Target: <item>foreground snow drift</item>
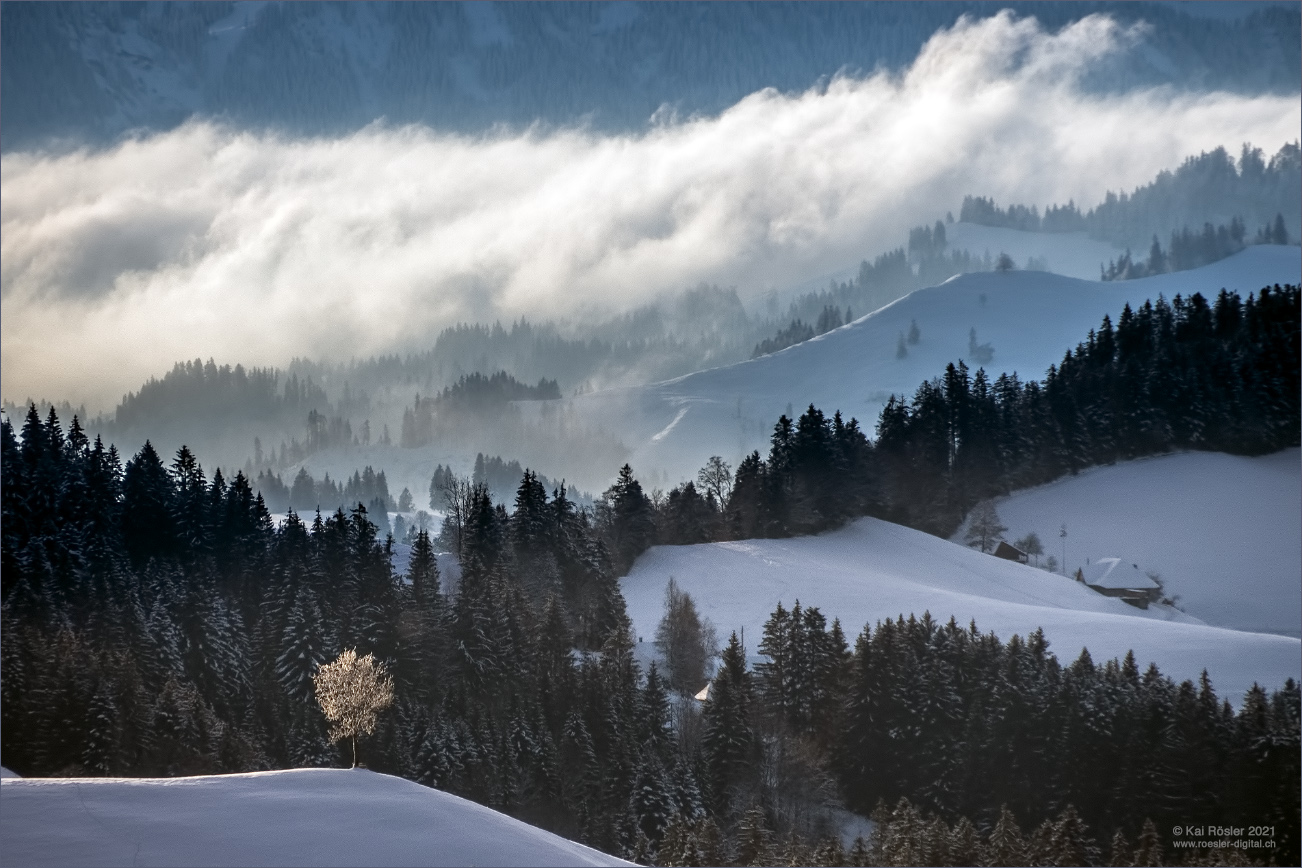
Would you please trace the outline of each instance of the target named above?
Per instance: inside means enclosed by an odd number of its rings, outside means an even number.
[[[1302,637],[1302,452],[1294,447],[1269,456],[1251,458],[1214,453],[1191,453],[1154,457],[1095,469],[995,501],[1010,541],[1035,530],[1048,554],[1063,558],[1059,529],[1065,523],[1068,529],[1066,553],[1069,574],[1090,560],[1113,556],[1163,576],[1168,594],[1179,594],[1179,605],[1191,614],[1215,625]]]
[[[1003,640],[1042,627],[1053,651],[1065,665],[1087,647],[1096,662],[1133,651],[1142,666],[1154,661],[1164,673],[1178,680],[1193,679],[1206,667],[1219,694],[1237,704],[1254,681],[1271,688],[1302,675],[1302,643],[1294,638],[1213,627],[1166,606],[1139,611],[1118,599],[1105,597],[1068,578],[992,557],[936,537],[876,519],[862,519],[845,528],[815,537],[653,548],[641,557],[621,584],[644,659],[653,654],[655,629],[663,613],[663,595],[670,576],[695,599],[701,614],[714,622],[723,641],[731,631],[745,631],[745,642],[753,660],[767,618],[780,600],[788,609],[796,600],[820,608],[829,621],[838,616],[851,644],[863,627],[892,616],[929,613],[940,623],[953,617],[966,626],[973,618],[982,632],[993,631]]]
[[[167,779],[4,779],[0,787],[0,830],[5,864],[30,866],[117,865],[295,865],[564,866],[629,864],[462,799],[397,778],[360,770],[304,769],[289,771]]]

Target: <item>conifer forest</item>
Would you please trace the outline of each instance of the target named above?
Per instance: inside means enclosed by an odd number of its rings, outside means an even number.
[[[610,852],[658,865],[1155,864],[1174,858],[1160,830],[1198,811],[1281,828],[1281,855],[1298,847],[1299,685],[1251,692],[1237,709],[1207,681],[1176,683],[1143,660],[1057,660],[1041,633],[1003,637],[918,612],[870,625],[845,625],[811,600],[775,610],[753,649],[728,636],[704,704],[689,698],[702,675],[639,667],[617,579],[648,546],[815,533],[869,514],[947,535],[973,503],[999,492],[1113,461],[1177,449],[1236,449],[1259,454],[1299,443],[1299,287],[1272,286],[1251,295],[1160,299],[1105,319],[1040,382],[970,373],[962,362],[888,404],[870,441],[856,421],[810,407],[797,419],[779,418],[768,454],[743,460],[728,490],[710,486],[710,466],[654,504],[627,465],[590,511],[525,470],[512,503],[495,502],[485,484],[463,485],[464,509],[450,534],[459,574],[454,586],[442,574],[429,532],[417,531],[407,572],[398,575],[365,505],[288,518],[278,526],[244,474],[208,476],[188,448],[167,460],[148,445],[124,461],[114,446],[31,406],[20,431],[3,422],[3,755],[21,775],[171,776],[346,763],[313,699],[312,675],[346,648],[374,655],[392,670],[396,704],[358,748],[366,766],[458,794]],[[848,849],[815,818],[829,796],[876,820],[875,832]]]
[[[0,864],[719,866],[1284,866],[1302,863],[1302,14],[1297,0],[999,0],[686,0],[266,3],[261,0],[3,0],[0,20]]]

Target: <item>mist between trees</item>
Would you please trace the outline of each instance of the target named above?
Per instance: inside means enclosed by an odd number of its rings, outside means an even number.
[[[830,330],[920,287],[934,285],[957,273],[996,269],[998,258],[953,248],[947,237],[947,218],[910,229],[906,244],[864,259],[854,277],[793,298],[783,312],[774,293],[744,302],[736,289],[704,285],[602,320],[460,324],[443,329],[427,351],[335,363],[296,359],[282,369],[186,361],[124,396],[113,411],[88,418],[85,408],[37,401],[43,415],[53,405],[62,419],[77,414],[87,431],[134,450],[147,439],[168,454],[185,443],[231,474],[240,468],[270,503],[295,483],[283,473],[317,454],[378,447],[415,447],[436,443],[450,451],[504,455],[593,487],[608,478],[604,469],[587,480],[568,458],[576,450],[594,458],[584,466],[609,469],[628,459],[628,444],[547,400],[598,389],[660,380],[774,351]],[[1100,266],[1117,279],[1188,268],[1221,258],[1249,243],[1294,242],[1302,215],[1292,191],[1302,184],[1302,151],[1292,142],[1270,157],[1246,143],[1237,160],[1222,148],[1194,157],[1134,191],[1108,192],[1098,206],[1082,212],[1075,204],[1001,207],[987,197],[967,196],[958,212],[962,221],[1039,232],[1078,231],[1137,251]],[[319,501],[326,510],[353,502],[325,493]],[[968,361],[989,364],[977,342]],[[8,403],[11,419],[24,409]],[[902,335],[898,354],[909,352]]]

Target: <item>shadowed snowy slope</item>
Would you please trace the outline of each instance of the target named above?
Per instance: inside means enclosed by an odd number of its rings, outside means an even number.
[[[1009,541],[1036,531],[1048,554],[1063,557],[1058,528],[1066,523],[1068,574],[1091,559],[1117,557],[1163,576],[1168,594],[1179,594],[1179,604],[1192,615],[1219,626],[1301,636],[1302,627],[1302,453],[1294,447],[1269,456],[1251,458],[1214,453],[1189,453],[1148,458],[1095,469],[995,501]]]
[[[1131,281],[1103,283],[1038,272],[964,274],[936,287],[920,290],[850,324],[773,355],[646,386],[591,394],[573,400],[582,417],[615,433],[634,451],[630,461],[635,471],[662,484],[689,478],[714,453],[734,463],[753,448],[765,453],[774,423],[782,412],[800,413],[811,402],[828,414],[838,409],[847,417],[854,416],[871,436],[882,407],[891,394],[913,395],[920,383],[942,374],[946,364],[964,359],[973,370],[983,366],[992,379],[1005,372],[1017,372],[1023,380],[1043,378],[1046,370],[1098,326],[1105,313],[1116,319],[1124,304],[1197,292],[1212,297],[1223,287],[1247,294],[1273,283],[1297,283],[1302,276],[1302,249],[1290,246],[1256,246],[1204,268]],[[903,359],[897,357],[899,339],[916,320],[922,336]],[[979,345],[990,344],[994,356],[984,363],[968,357],[972,329]]]
[[[304,769],[289,771],[167,779],[4,779],[0,786],[0,830],[5,864],[29,866],[154,865],[291,865],[564,866],[629,864],[463,799],[400,779],[362,770]]]
[[[1254,681],[1273,688],[1302,675],[1302,643],[1294,638],[1213,627],[1166,606],[1139,610],[1117,599],[1102,596],[1068,578],[996,558],[902,526],[874,519],[862,519],[845,528],[815,537],[653,548],[641,557],[621,584],[644,658],[655,652],[651,642],[663,611],[663,595],[670,576],[695,599],[701,614],[714,622],[723,640],[733,631],[744,631],[748,651],[754,658],[765,621],[780,600],[788,609],[795,601],[819,607],[829,621],[838,616],[851,643],[864,625],[900,615],[929,613],[940,623],[953,617],[964,626],[974,619],[982,632],[993,630],[1002,640],[1042,627],[1054,653],[1067,664],[1086,646],[1096,662],[1133,651],[1142,666],[1155,661],[1161,670],[1177,680],[1194,679],[1206,667],[1220,696],[1237,703]]]

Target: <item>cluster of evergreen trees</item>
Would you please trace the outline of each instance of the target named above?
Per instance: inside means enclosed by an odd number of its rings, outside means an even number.
[[[798,603],[789,612],[779,605],[765,625],[758,664],[748,673],[735,634],[712,684],[706,743],[728,746],[708,753],[705,778],[713,817],[732,817],[737,831],[737,864],[970,865],[1100,865],[1104,844],[1091,829],[1110,839],[1111,865],[1155,865],[1170,857],[1157,830],[1188,823],[1188,816],[1225,816],[1225,825],[1275,825],[1273,861],[1288,861],[1299,848],[1299,742],[1302,737],[1302,694],[1293,680],[1271,695],[1254,686],[1237,712],[1217,697],[1208,679],[1176,685],[1151,665],[1142,674],[1132,654],[1096,666],[1086,650],[1069,666],[1059,664],[1040,631],[1003,643],[992,634],[912,616],[865,627],[851,652],[839,624]],[[797,819],[822,797],[817,788],[830,775],[849,805],[877,821],[873,837],[845,852],[836,841],[809,847],[811,827]],[[702,851],[711,848],[710,828],[677,832]],[[659,846],[678,853],[684,845],[666,833]],[[1016,817],[1036,828],[1023,836]],[[773,827],[788,835],[785,845],[774,839]],[[741,815],[743,805],[763,806]]]
[[[511,516],[476,486],[465,518],[459,587],[447,596],[427,533],[418,533],[405,582],[392,572],[390,554],[362,506],[303,522],[293,513],[277,528],[241,473],[228,484],[219,472],[208,480],[188,449],[166,466],[149,444],[123,466],[114,448],[87,442],[76,419],[66,435],[53,412],[43,422],[32,407],[18,438],[7,420],[3,424],[3,740],[4,762],[24,774],[166,775],[330,764],[339,760],[311,694],[312,671],[347,647],[390,661],[398,683],[399,705],[366,754],[372,767],[442,786],[614,849],[649,723],[632,658],[628,629],[613,572],[589,520],[559,489],[551,499],[528,473]]]
[[[615,483],[595,503],[595,516],[617,570],[622,574],[644,550],[655,544],[692,544],[720,540],[786,536],[815,533],[874,510],[872,447],[854,419],[846,423],[838,413],[829,419],[812,405],[796,424],[783,415],[776,427],[767,460],[752,452],[734,471],[716,455],[698,475],[698,479],[680,484],[666,494],[658,491],[646,492],[628,464],[622,468]]]
[[[880,416],[874,449],[886,517],[947,536],[974,503],[991,496],[1042,483],[1096,465],[1178,449],[1199,449],[1261,455],[1299,443],[1299,288],[1275,286],[1243,299],[1223,290],[1211,305],[1200,295],[1124,308],[1114,328],[1109,317],[1040,381],[1021,382],[1015,374],[1003,374],[992,383],[981,369],[972,377],[962,362],[948,366],[943,377],[921,385],[911,400],[891,398]]]
[[[113,422],[118,430],[132,430],[197,414],[213,419],[278,417],[286,413],[298,417],[302,410],[323,403],[326,394],[311,378],[300,380],[295,373],[282,378],[281,372],[268,368],[245,369],[242,365],[217,365],[211,358],[206,362],[196,360],[178,363],[160,379],[151,377],[138,391],[126,394],[114,412]]]
[[[487,456],[482,453],[477,453],[470,480],[474,484],[482,484],[495,500],[508,500],[512,497],[526,469],[517,459],[508,460],[498,456]],[[436,469],[430,485],[430,504],[433,509],[442,510],[444,506],[442,492],[452,471],[439,465]],[[593,500],[592,494],[570,487],[566,495],[580,507],[591,507]],[[535,473],[536,478],[545,491],[556,489],[563,483],[551,480],[545,474]]]
[[[240,441],[241,452],[247,449],[248,437],[252,432],[253,454],[245,464],[246,475],[251,477],[256,470],[288,467],[321,449],[369,441],[369,425],[364,423],[361,435],[354,435],[350,420],[341,414],[328,416],[330,403],[320,382],[313,375],[269,368],[217,365],[211,358],[206,362],[199,359],[178,363],[160,379],[151,377],[137,392],[128,392],[112,413],[87,420],[83,411],[78,414],[88,429],[112,440],[192,442],[197,429],[204,432],[200,437],[208,446],[220,445],[229,448],[234,440]],[[288,434],[297,428],[303,439],[288,435],[264,452],[263,437],[273,444],[280,431]],[[345,383],[345,401],[350,397]],[[244,433],[244,437],[232,436],[236,432]]]
[[[1205,674],[1199,683],[1175,684],[1151,666],[1142,673],[1131,653],[1123,660],[1094,664],[1085,650],[1072,664],[1061,667],[1039,632],[1007,642],[950,623],[942,627],[925,617],[886,622],[860,635],[851,661],[847,692],[837,707],[846,708],[840,768],[848,803],[865,811],[877,800],[893,802],[902,796],[945,817],[969,817],[986,829],[997,823],[1001,804],[1023,820],[1038,824],[1073,806],[1087,825],[1109,834],[1119,829],[1133,841],[1147,817],[1165,831],[1194,815],[1226,817],[1230,826],[1277,822],[1278,846],[1295,855],[1299,846],[1299,689],[1292,680],[1272,695],[1254,686],[1236,713],[1216,696]],[[1053,864],[1089,864],[1087,859]]]
[[[764,340],[757,344],[751,358],[774,353],[832,330],[852,320],[851,308],[847,307],[843,315],[840,308],[832,305],[825,305],[813,326],[809,325],[798,319],[794,319],[788,327],[777,332],[775,336]]]
[[[988,252],[978,257],[967,250],[955,250],[948,247],[943,223],[937,221],[934,227],[916,227],[910,231],[909,247],[900,247],[877,256],[871,262],[863,260],[854,278],[846,281],[832,281],[826,290],[804,294],[791,303],[787,316],[793,321],[816,322],[828,308],[838,309],[844,307],[847,311],[845,321],[850,321],[849,309],[875,310],[914,290],[938,284],[956,274],[994,270],[996,264]]]
[[[1168,249],[1164,251],[1155,235],[1146,261],[1133,261],[1129,249],[1120,257],[1101,269],[1102,281],[1125,280],[1196,268],[1225,258],[1243,249],[1246,245],[1246,228],[1241,220],[1233,218],[1228,226],[1223,224],[1215,227],[1207,222],[1199,234],[1186,227],[1172,233]],[[1277,215],[1275,220],[1258,230],[1255,243],[1285,245],[1289,243],[1289,235],[1282,215]]]
[[[504,410],[510,401],[559,399],[561,395],[557,381],[542,378],[535,387],[522,383],[503,370],[488,376],[477,373],[462,376],[455,384],[447,387],[435,398],[422,400],[420,394],[416,395],[413,407],[404,411],[401,427],[400,444],[403,448],[415,448],[433,443],[438,427],[438,416],[442,414],[470,414],[490,417]]]
[[[966,196],[960,210],[960,221],[1030,231],[1058,232],[1085,231],[1093,238],[1121,246],[1141,248],[1150,237],[1164,237],[1182,227],[1226,224],[1228,229],[1250,225],[1267,226],[1267,231],[1258,234],[1257,243],[1286,243],[1302,219],[1302,206],[1293,192],[1302,184],[1302,148],[1295,142],[1286,144],[1267,162],[1261,150],[1245,143],[1237,163],[1222,147],[1187,159],[1177,170],[1161,172],[1154,181],[1128,194],[1108,192],[1101,204],[1083,213],[1072,201],[1064,206],[1051,206],[1041,215],[1035,206],[1013,205],[1001,209],[989,198]],[[1216,260],[1204,258],[1227,248],[1224,244],[1199,239],[1188,252],[1194,256],[1176,255],[1168,270],[1181,270]],[[1236,250],[1229,250],[1216,257],[1220,259]]]
[[[767,338],[757,344],[752,354],[752,358],[756,358],[774,353],[786,348],[811,339],[817,335],[815,328],[799,319],[794,319],[788,327],[780,330],[771,338]]]
[[[312,511],[330,512],[359,503],[365,504],[373,519],[399,507],[389,491],[384,471],[376,471],[369,465],[342,482],[332,480],[327,471],[321,480],[316,480],[305,468],[301,468],[288,486],[281,477],[268,471],[261,471],[253,482],[253,487],[264,500],[267,509],[273,513],[284,513],[292,509],[305,514]]]
[[[856,420],[827,415],[811,405],[795,422],[784,415],[775,426],[767,458],[752,452],[733,470],[721,462],[727,485],[709,485],[710,468],[661,497],[644,492],[628,466],[598,506],[598,517],[611,525],[611,550],[618,566],[628,565],[647,546],[815,533],[867,513],[944,536],[951,534],[976,502],[1095,466],[1184,448],[1254,455],[1298,445],[1302,427],[1298,288],[1275,286],[1247,298],[1223,290],[1211,304],[1200,294],[1124,308],[1115,326],[1109,316],[1040,381],[1022,382],[1014,372],[991,381],[982,368],[972,375],[963,361],[947,366],[943,376],[921,384],[911,399],[892,395],[878,420],[875,442],[866,439]]]
[[[278,448],[273,445],[270,450],[264,452],[261,437],[254,437],[254,454],[245,460],[243,471],[250,479],[257,473],[259,480],[268,479],[269,488],[261,490],[267,498],[277,497],[284,484],[276,472],[300,463],[321,451],[348,447],[369,446],[373,440],[369,419],[363,420],[359,431],[354,432],[352,422],[343,415],[328,415],[314,408],[306,415],[303,441],[291,436],[287,442],[282,439]],[[380,446],[392,445],[387,424],[375,441]],[[322,492],[327,495],[329,486]]]

